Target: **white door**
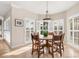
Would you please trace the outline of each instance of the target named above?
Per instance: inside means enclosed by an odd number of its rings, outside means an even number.
[[[73,17],[68,20],[69,22],[69,28],[68,32],[69,36],[68,34],[69,39],[68,37],[68,42],[75,47],[75,46],[79,47],[79,16],[75,17]]]
[[[26,42],[24,43],[32,43],[31,37],[31,33],[34,32],[35,32],[35,20],[29,19],[26,18],[24,21],[25,27],[24,25],[25,31],[25,38]]]

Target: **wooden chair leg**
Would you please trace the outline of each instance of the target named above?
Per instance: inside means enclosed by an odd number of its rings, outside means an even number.
[[[60,56],[62,57],[61,45],[60,43],[59,47],[60,51]]]
[[[38,59],[39,57],[39,50],[38,52]]]
[[[33,50],[31,54],[33,55]]]
[[[48,50],[50,54],[50,47],[48,47]]]
[[[62,49],[64,52],[64,46],[62,42]]]
[[[43,48],[43,55],[44,53],[44,46]]]
[[[54,52],[52,47],[52,58],[54,58]]]
[[[64,45],[63,47],[63,52],[64,50]]]
[[[33,45],[32,48],[32,53],[31,53],[33,56]]]
[[[38,59],[40,56],[40,50],[39,52],[40,48],[38,46]]]
[[[62,58],[62,53],[60,51],[60,55]]]
[[[63,52],[64,50],[64,45],[63,47]]]

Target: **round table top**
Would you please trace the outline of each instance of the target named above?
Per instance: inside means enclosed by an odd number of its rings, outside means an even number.
[[[40,35],[39,38],[45,40],[47,39],[48,40],[52,39],[54,37],[51,35],[47,35],[49,36],[45,37],[42,35]]]

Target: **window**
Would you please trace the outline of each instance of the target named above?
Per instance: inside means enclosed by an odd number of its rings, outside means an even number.
[[[53,23],[53,29],[54,33],[59,34],[63,33],[64,31],[64,19],[60,19],[58,20],[54,20]]]
[[[79,45],[79,16],[75,17],[71,17],[73,18],[69,19],[69,23],[70,25],[68,34],[70,34],[69,37],[70,37],[69,42],[70,40],[71,44],[73,44],[77,46]]]

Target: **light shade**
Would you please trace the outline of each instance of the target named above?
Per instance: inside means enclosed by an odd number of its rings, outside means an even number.
[[[51,20],[51,18],[45,18],[42,20]]]

